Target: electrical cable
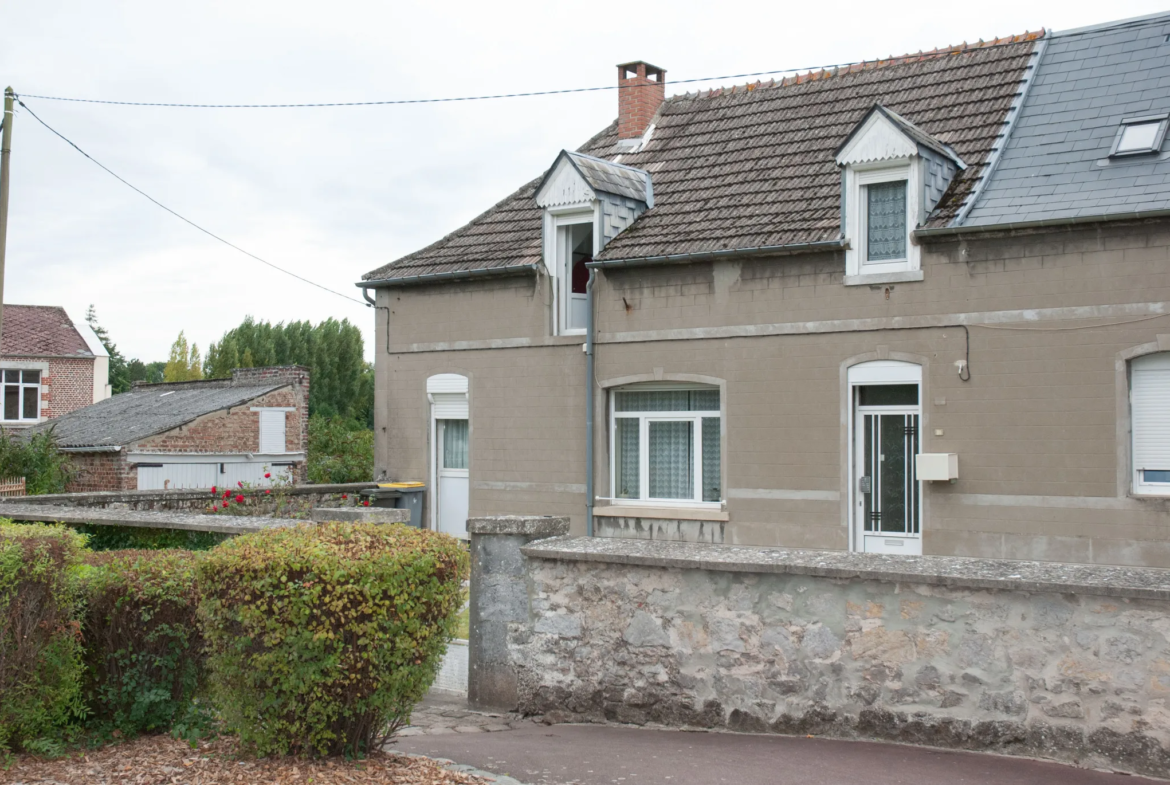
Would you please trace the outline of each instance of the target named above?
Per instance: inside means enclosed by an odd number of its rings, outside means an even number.
[[[336,102],[232,104],[126,101],[107,100],[18,93],[18,97],[68,102],[142,107],[252,109],[259,108],[322,108],[466,102],[644,88],[657,84],[615,85],[455,97]],[[1032,39],[998,41],[994,43],[959,46],[880,59],[781,69],[758,72],[674,80],[667,83],[673,85],[776,76],[783,74],[809,73],[869,64],[879,64],[913,60],[917,58],[935,57],[972,51],[979,51],[1027,43]]]
[[[17,103],[45,128],[72,147],[90,161],[122,183],[167,212],[201,232],[237,251],[271,268],[310,285],[365,307],[370,307],[367,303],[329,288],[274,264],[240,247],[192,221],[154,198],[113,171],[84,151],[75,143],[49,125],[18,98]]]

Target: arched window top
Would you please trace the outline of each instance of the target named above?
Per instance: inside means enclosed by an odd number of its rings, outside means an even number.
[[[848,367],[848,379],[851,384],[895,384],[922,383],[922,366],[918,364],[896,360],[873,360]]]
[[[449,373],[432,375],[427,380],[427,394],[444,393],[468,393],[468,378],[462,375]]]

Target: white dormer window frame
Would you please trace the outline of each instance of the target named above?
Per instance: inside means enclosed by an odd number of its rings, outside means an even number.
[[[845,233],[849,243],[846,253],[846,284],[865,284],[922,280],[921,255],[920,247],[914,242],[913,232],[923,219],[924,168],[920,156],[862,164],[851,164],[845,167]],[[896,259],[870,258],[869,237],[870,210],[869,187],[900,181],[905,182],[905,255]]]
[[[596,199],[588,202],[547,209],[545,213],[545,235],[546,239],[545,260],[554,293],[552,312],[554,335],[584,335],[586,331],[582,310],[585,306],[585,294],[573,292],[572,250],[571,233],[574,226],[589,225],[592,232],[592,245],[591,256],[595,257],[599,251],[598,213],[599,207]]]

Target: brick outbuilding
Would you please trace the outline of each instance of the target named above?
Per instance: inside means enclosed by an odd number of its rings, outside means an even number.
[[[232,378],[160,384],[136,384],[131,391],[77,410],[33,430],[53,428],[62,450],[71,454],[76,473],[68,488],[73,491],[233,487],[240,481],[262,486],[272,482],[263,475],[288,475],[300,483],[305,477],[308,413],[309,369],[301,366],[235,369]]]

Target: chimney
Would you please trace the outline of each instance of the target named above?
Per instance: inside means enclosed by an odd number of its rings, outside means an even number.
[[[642,61],[618,65],[619,77],[619,103],[618,140],[624,140],[641,138],[651,123],[657,111],[665,98],[665,83],[666,71]]]

